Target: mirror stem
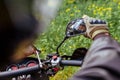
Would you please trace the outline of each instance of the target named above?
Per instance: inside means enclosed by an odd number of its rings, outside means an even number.
[[[65,36],[61,43],[59,44],[56,50],[56,54],[60,55],[59,54],[59,50],[60,46],[64,43],[64,41],[68,39],[70,37]]]

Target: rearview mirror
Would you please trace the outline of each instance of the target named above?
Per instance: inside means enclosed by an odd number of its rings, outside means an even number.
[[[60,46],[64,43],[64,41],[73,36],[77,36],[78,35],[83,34],[87,31],[86,30],[85,24],[82,18],[78,19],[77,19],[70,21],[72,22],[69,22],[66,28],[65,36],[63,40],[62,42],[61,40],[61,42],[56,49],[56,53],[59,54],[59,51],[58,50]]]
[[[66,37],[70,37],[82,34],[84,34],[86,30],[85,24],[82,18],[78,19],[77,19],[70,21],[72,22],[69,22],[66,28],[66,34],[65,32],[66,36]]]

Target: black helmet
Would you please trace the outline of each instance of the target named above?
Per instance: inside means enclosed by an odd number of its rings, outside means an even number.
[[[59,7],[57,7],[60,0],[0,0],[0,38],[0,62],[3,66],[3,63],[5,63],[11,60],[11,55],[17,52],[17,49],[21,49],[21,45],[24,49],[24,45],[25,46],[33,41],[43,29],[46,25],[54,16],[57,10],[55,10]]]

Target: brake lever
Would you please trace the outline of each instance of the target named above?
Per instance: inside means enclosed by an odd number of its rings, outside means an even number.
[[[39,56],[40,51],[38,50],[36,50],[36,54],[38,61],[40,68],[44,67],[43,66],[41,60]]]

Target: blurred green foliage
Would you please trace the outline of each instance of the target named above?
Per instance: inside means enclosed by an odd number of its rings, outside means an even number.
[[[118,41],[120,41],[120,36],[119,38],[120,32],[120,0],[63,0],[63,2],[61,6],[55,19],[51,22],[50,27],[47,31],[48,32],[43,33],[37,40],[35,44],[42,52],[40,56],[44,58],[46,55],[47,54],[56,52],[56,48],[62,39],[64,38],[66,26],[68,22],[72,20],[77,18],[81,18],[83,14],[89,15],[89,16],[98,18],[103,19],[107,21],[108,21],[108,23],[111,35]],[[76,36],[78,37],[74,37],[68,40],[63,44],[59,50],[61,54],[61,55],[68,54],[66,55],[71,55],[74,50],[75,49],[79,47],[85,47],[89,48],[91,43],[91,40],[87,39],[82,36]],[[66,67],[64,70],[59,72],[56,76],[51,78],[51,80],[66,80],[72,76],[78,69],[79,68],[73,67]]]

